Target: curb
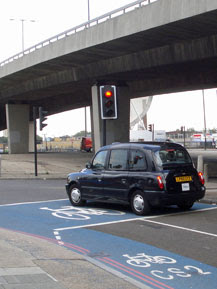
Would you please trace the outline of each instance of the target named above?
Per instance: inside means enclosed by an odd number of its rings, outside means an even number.
[[[216,205],[217,204],[217,200],[207,199],[202,199],[197,202],[207,204]]]

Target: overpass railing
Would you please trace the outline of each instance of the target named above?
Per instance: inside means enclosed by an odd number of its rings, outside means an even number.
[[[23,57],[28,54],[29,54],[34,51],[50,44],[66,37],[99,24],[109,19],[111,19],[124,14],[133,10],[137,8],[141,8],[143,6],[148,5],[154,2],[159,1],[157,0],[138,0],[112,11],[102,15],[98,17],[74,27],[70,29],[58,34],[32,46],[12,56],[1,62],[0,63],[0,67],[1,67],[18,59]]]

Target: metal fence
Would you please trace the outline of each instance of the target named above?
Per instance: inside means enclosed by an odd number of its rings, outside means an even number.
[[[72,28],[54,36],[32,46],[12,56],[1,62],[0,63],[0,67],[2,67],[5,65],[25,56],[25,55],[29,54],[34,51],[57,41],[64,38],[76,33],[94,26],[99,24],[109,19],[111,19],[124,14],[133,10],[137,8],[151,4],[155,2],[160,0],[139,0],[124,6],[98,17],[86,22]]]

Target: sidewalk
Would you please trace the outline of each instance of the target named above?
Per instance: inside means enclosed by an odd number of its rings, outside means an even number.
[[[86,163],[92,159],[93,153],[89,153],[83,152],[77,151],[79,152],[61,153],[38,153],[37,158],[37,170],[39,176],[35,177],[35,168],[34,155],[33,153],[27,154],[16,154],[12,155],[6,154],[0,154],[0,177],[3,179],[11,179],[44,178],[66,178],[69,173],[78,171],[85,167]]]
[[[122,276],[116,276],[108,271],[90,262],[90,260],[66,248],[43,239],[30,236],[4,229],[0,229],[0,289],[94,289],[132,289],[139,288],[123,279]]]
[[[106,270],[97,264],[93,264],[90,259],[78,254],[47,240],[0,228],[0,289],[86,289],[90,288],[99,289],[127,289],[142,288],[139,283],[125,277],[110,270]],[[44,179],[51,178],[66,178],[68,172],[77,171],[85,167],[86,162],[92,158],[92,153],[85,153],[78,152],[74,153],[64,153],[58,154],[52,153],[38,154],[38,177],[34,175],[34,154],[20,155],[1,155],[1,170],[0,179],[31,179],[40,178]],[[217,204],[217,179],[210,179],[206,184],[207,190],[205,198],[201,202],[213,204]]]

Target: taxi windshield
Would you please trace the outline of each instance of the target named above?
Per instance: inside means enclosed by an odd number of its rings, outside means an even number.
[[[183,149],[178,147],[172,147],[174,148],[168,147],[161,147],[160,150],[156,151],[155,152],[155,159],[157,163],[158,166],[176,165],[183,164],[191,164],[192,162],[190,157],[186,150]]]

